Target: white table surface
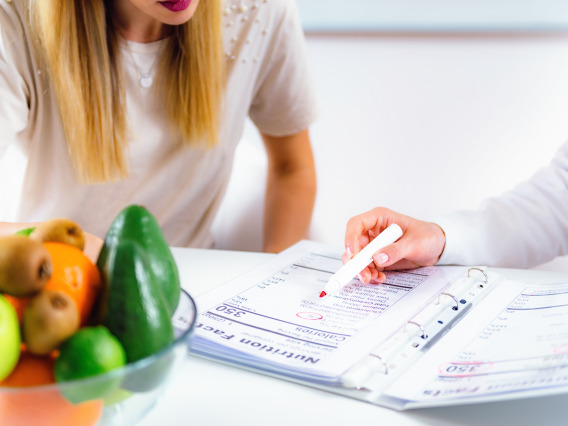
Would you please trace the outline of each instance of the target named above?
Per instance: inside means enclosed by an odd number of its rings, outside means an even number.
[[[342,396],[213,362],[190,355],[174,377],[161,400],[139,425],[145,426],[156,425],[251,425],[339,425],[343,426],[386,425],[489,425],[539,425],[568,425],[568,394],[502,402],[415,410],[399,412]],[[194,298],[264,262],[273,255],[261,253],[173,248],[179,268],[183,286]],[[502,275],[525,282],[551,282],[568,281],[568,273],[530,270],[523,271],[498,269]]]

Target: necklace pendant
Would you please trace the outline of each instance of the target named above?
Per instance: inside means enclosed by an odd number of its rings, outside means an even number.
[[[140,86],[144,88],[148,88],[152,85],[153,81],[153,77],[151,75],[147,74],[140,76],[139,82]]]

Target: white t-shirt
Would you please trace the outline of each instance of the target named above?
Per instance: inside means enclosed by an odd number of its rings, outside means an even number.
[[[568,254],[568,140],[559,150],[549,165],[539,171],[529,180],[519,185],[515,189],[505,193],[499,197],[488,199],[479,210],[455,212],[436,221],[446,233],[446,247],[438,264],[484,265],[504,267],[525,268],[532,267],[551,260],[555,257]]]
[[[68,154],[59,112],[50,90],[46,72],[38,68],[28,43],[28,30],[25,20],[25,2],[0,0],[0,221],[17,222],[34,222],[56,217],[65,217],[75,220],[87,231],[103,238],[111,222],[121,209],[132,203],[145,205],[157,218],[170,244],[174,246],[212,247],[213,243],[210,227],[226,189],[231,172],[235,149],[241,137],[246,117],[250,117],[261,132],[276,136],[294,134],[309,127],[317,114],[314,90],[309,75],[304,39],[294,2],[288,0],[252,1],[225,1],[223,24],[227,77],[219,144],[213,149],[181,148],[169,128],[164,106],[154,100],[154,91],[139,85],[140,74],[152,71],[156,56],[164,41],[145,44],[125,41],[122,47],[122,64],[125,71],[126,107],[132,135],[129,148],[130,176],[120,182],[86,185],[78,182]]]

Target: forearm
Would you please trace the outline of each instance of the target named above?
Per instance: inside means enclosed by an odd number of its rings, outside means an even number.
[[[279,252],[300,240],[307,237],[316,196],[316,178],[315,167],[308,129],[296,134],[278,137],[261,134],[267,151],[268,162],[267,182],[264,213],[263,240],[263,250],[267,252]]]
[[[267,183],[267,188],[264,215],[263,250],[267,252],[278,252],[307,237],[311,221],[316,192],[316,180],[314,170],[298,170],[286,176],[269,176]]]

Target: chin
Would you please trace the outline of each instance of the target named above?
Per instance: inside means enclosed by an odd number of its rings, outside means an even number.
[[[162,17],[161,21],[165,24],[170,25],[180,25],[184,24],[190,20],[193,16],[195,12],[199,2],[199,0],[191,0],[191,1],[186,9],[179,11],[172,11],[161,5],[157,5],[162,9],[160,14]]]

